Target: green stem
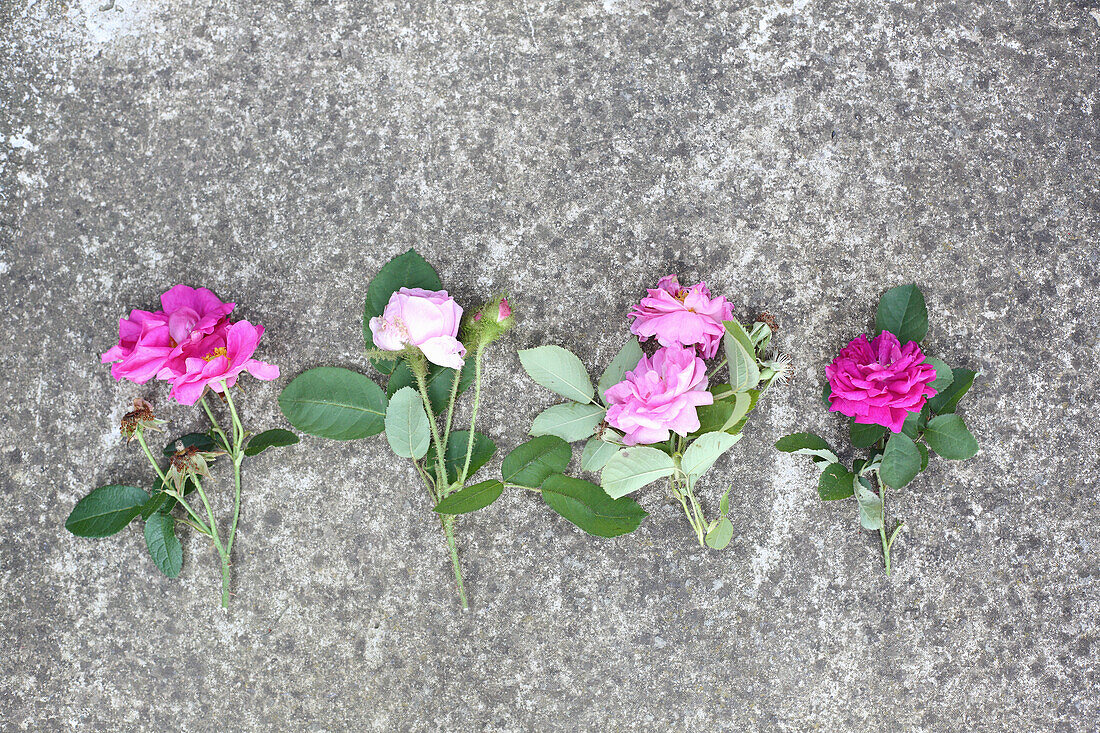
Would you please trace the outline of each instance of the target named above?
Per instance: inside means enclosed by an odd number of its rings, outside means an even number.
[[[205,522],[198,515],[185,499],[182,494],[172,491],[168,491],[169,495],[173,497],[179,504],[183,506],[186,511],[199,526],[197,527],[203,534],[212,535],[210,528],[206,526]]]
[[[442,441],[426,385],[426,368],[423,355],[417,354],[410,358],[410,366],[416,378],[418,388],[426,410],[432,435],[436,449],[435,453],[437,477],[436,489],[434,497],[437,503],[443,496],[448,484],[444,460],[444,453],[446,444]]]
[[[443,528],[450,554],[455,578],[456,586],[463,611],[468,609],[468,603],[466,598],[461,570],[455,538],[453,530],[454,516],[447,515],[442,518]]]
[[[455,372],[451,387],[443,436],[445,442],[449,441],[453,416],[455,410],[458,392],[462,376],[462,368],[458,368]]]
[[[220,436],[223,445],[222,446],[226,451],[230,451],[231,447],[227,437],[221,428],[219,423],[215,417],[206,399],[206,395],[203,394],[200,401],[212,425],[213,430]]]
[[[723,357],[721,361],[707,374],[708,380],[716,374],[727,362],[727,358]]]
[[[229,586],[230,582],[229,569],[229,557],[221,542],[216,526],[212,509],[203,489],[200,481],[196,475],[192,479],[206,509],[209,520],[212,540],[221,559],[222,587],[221,606],[227,610],[229,602]]]
[[[230,453],[234,467],[234,505],[232,522],[227,539],[225,553],[228,559],[234,542],[239,519],[241,496],[241,466],[244,457],[242,446],[245,436],[245,431],[237,413],[229,388],[222,380],[223,391],[229,407],[233,424],[234,438],[234,443]]]
[[[467,478],[472,455],[472,450],[475,439],[475,428],[480,399],[481,363],[481,345],[475,347],[474,358],[475,366],[474,389],[474,399],[472,407],[472,413],[469,433],[467,437],[468,442],[464,465],[460,478],[460,482],[464,485]]]
[[[134,436],[138,441],[161,481],[162,489],[167,488],[168,484],[165,475],[154,458],[145,441],[143,435],[143,428],[139,427],[134,431]]]

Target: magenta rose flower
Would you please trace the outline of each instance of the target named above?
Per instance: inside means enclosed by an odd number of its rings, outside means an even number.
[[[242,371],[246,371],[258,379],[270,381],[279,377],[279,367],[252,358],[263,334],[265,327],[244,321],[232,323],[226,321],[219,324],[212,333],[197,341],[191,342],[184,354],[182,374],[166,374],[161,378],[170,377],[173,385],[168,396],[185,405],[193,405],[200,399],[207,387],[216,392],[222,392],[224,387],[233,387]]]
[[[205,288],[193,288],[179,283],[160,296],[162,310],[152,312],[133,309],[129,318],[120,319],[119,342],[100,357],[103,363],[115,362],[111,369],[112,376],[117,380],[126,379],[140,384],[159,374],[170,360],[180,358],[187,344],[213,332],[218,323],[233,310],[235,303],[222,303],[213,292]]]
[[[678,346],[659,348],[652,358],[643,357],[635,368],[625,374],[624,380],[607,389],[605,393],[609,406],[606,417],[611,426],[624,432],[624,445],[650,444],[668,440],[671,431],[683,436],[698,429],[700,425],[696,407],[713,403],[713,396],[707,389],[706,365],[694,350]]]
[[[647,289],[648,296],[641,301],[627,317],[634,319],[629,329],[643,342],[654,336],[662,346],[698,346],[704,358],[714,358],[725,331],[722,321],[732,319],[733,313],[732,305],[723,297],[712,298],[704,281],[688,288],[680,287],[676,274],[660,278],[656,289]]]
[[[881,425],[896,433],[900,432],[907,415],[921,410],[928,398],[937,393],[928,385],[936,379],[936,369],[925,362],[925,357],[916,342],[910,341],[903,347],[895,335],[885,330],[870,342],[865,334],[852,340],[826,368],[826,373],[832,392],[830,396],[830,411],[836,411],[853,418],[856,423]]]
[[[392,294],[381,316],[372,318],[369,323],[375,346],[385,351],[399,351],[409,346],[418,347],[430,362],[441,366],[459,369],[463,367],[466,350],[457,337],[463,310],[445,290],[433,291],[417,288],[402,288]]]
[[[111,374],[117,380],[125,379],[141,384],[156,376],[168,359],[173,349],[167,317],[162,311],[152,312],[136,309],[131,311],[130,316],[119,320],[119,342],[101,355],[101,363],[112,363]]]

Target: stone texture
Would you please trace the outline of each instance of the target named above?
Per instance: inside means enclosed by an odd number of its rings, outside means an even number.
[[[7,730],[459,731],[702,730],[1094,731],[1100,722],[1100,551],[1097,435],[1100,191],[1099,7],[1095,1],[990,3],[763,0],[728,2],[233,2],[2,0],[0,15],[0,299],[3,306],[0,553],[0,728]],[[72,537],[61,526],[76,499],[107,480],[150,481],[140,454],[119,439],[116,422],[134,395],[157,401],[175,433],[200,426],[195,411],[166,405],[164,388],[115,384],[96,356],[110,345],[115,319],[178,281],[208,285],[269,329],[261,355],[291,374],[329,362],[362,369],[360,322],[365,283],[385,260],[415,245],[467,305],[509,287],[523,323],[488,359],[484,422],[502,449],[510,449],[551,396],[521,375],[515,349],[550,342],[576,349],[596,372],[625,337],[624,313],[645,287],[670,270],[729,294],[742,318],[770,310],[797,368],[794,382],[768,397],[743,440],[704,483],[708,508],[732,482],[736,538],[723,553],[697,549],[677,509],[654,488],[639,497],[652,515],[635,534],[607,542],[585,537],[529,496],[512,494],[458,524],[472,610],[457,610],[443,540],[413,473],[378,438],[344,445],[315,439],[258,457],[247,469],[231,614],[218,610],[216,557],[195,535],[185,537],[185,572],[174,582],[158,576],[136,528],[97,542]],[[812,428],[840,442],[844,430],[817,402],[825,361],[868,323],[881,290],[918,281],[930,300],[932,351],[983,373],[963,411],[984,451],[966,464],[940,461],[889,505],[907,524],[892,579],[882,574],[876,536],[858,529],[853,505],[820,503],[809,463],[770,449],[782,433]],[[280,383],[246,382],[242,408],[255,429],[284,425],[275,403]]]

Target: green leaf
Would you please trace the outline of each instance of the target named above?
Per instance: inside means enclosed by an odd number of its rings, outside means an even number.
[[[719,515],[724,516],[729,512],[729,496],[732,489],[732,484],[723,494],[720,500],[719,509]]]
[[[958,368],[953,371],[953,380],[944,391],[928,399],[927,405],[933,413],[940,415],[953,413],[961,399],[971,387],[976,377],[977,372],[963,368]]]
[[[943,458],[954,460],[965,460],[971,458],[978,452],[979,448],[977,441],[966,427],[961,417],[955,414],[944,414],[930,420],[924,434],[924,438],[930,448]]]
[[[152,515],[146,520],[144,528],[144,535],[148,551],[158,569],[167,577],[174,578],[178,576],[182,567],[182,547],[175,533],[175,520],[171,515],[157,512]]]
[[[600,399],[606,403],[605,393],[608,388],[622,381],[627,371],[632,371],[644,355],[636,337],[631,336],[612,360],[598,381],[597,392]]]
[[[530,431],[532,436],[554,435],[568,442],[580,440],[591,436],[604,417],[606,411],[602,406],[594,404],[583,404],[575,402],[567,402],[547,408],[534,419]]]
[[[656,448],[645,446],[636,446],[622,449],[609,459],[602,471],[601,482],[604,491],[612,498],[619,498],[652,482],[670,475],[676,471],[676,465],[671,456]]]
[[[831,407],[831,402],[830,397],[832,393],[831,385],[826,381],[823,386],[821,399],[826,407]]]
[[[364,307],[363,333],[367,348],[375,348],[369,322],[374,317],[381,316],[392,294],[403,287],[418,288],[435,291],[442,290],[442,284],[435,270],[418,254],[410,248],[408,251],[396,257],[383,266],[369,284]],[[395,368],[395,361],[371,360],[377,370],[385,374],[391,374]]]
[[[920,452],[911,438],[903,433],[897,433],[891,435],[886,444],[879,470],[879,475],[884,483],[893,488],[900,488],[905,486],[920,472],[921,460]]]
[[[871,530],[878,530],[884,526],[884,518],[883,503],[881,497],[876,494],[860,482],[854,482],[854,491],[859,507],[861,527]]]
[[[581,470],[588,472],[598,472],[604,467],[609,459],[619,450],[615,444],[609,443],[597,438],[592,438],[586,444],[581,457]]]
[[[85,537],[105,537],[117,533],[141,513],[141,509],[149,499],[149,495],[142,489],[126,485],[107,485],[94,490],[80,500],[75,506],[66,521],[65,526],[74,535]]]
[[[550,474],[564,472],[572,456],[572,450],[568,443],[559,437],[550,434],[533,438],[512,450],[503,460],[501,471],[504,482],[537,489]]]
[[[834,462],[825,467],[819,478],[818,491],[820,496],[823,500],[830,501],[844,499],[853,496],[853,482],[855,477],[842,463]]]
[[[417,391],[410,387],[403,387],[395,393],[389,402],[384,421],[386,437],[394,453],[400,457],[418,460],[426,454],[431,441],[429,420],[425,411],[423,401]]]
[[[705,539],[706,544],[713,549],[720,550],[725,548],[730,542],[732,538],[734,529],[730,519],[723,517],[718,521],[717,525],[706,534]]]
[[[681,459],[681,469],[688,477],[689,481],[693,484],[712,467],[719,457],[741,439],[741,434],[736,435],[720,432],[711,432],[703,435],[689,444]]]
[[[742,431],[747,422],[749,415],[758,403],[760,391],[755,389],[751,389],[744,392],[737,393],[736,403],[733,417],[737,417],[738,413],[743,409],[744,411],[732,426],[726,428],[725,432],[736,434]]]
[[[312,435],[339,440],[350,440],[368,437],[383,432],[387,403],[387,398],[379,386],[366,376],[347,369],[335,367],[320,367],[306,371],[290,382],[278,398],[280,408],[290,423],[299,430]]]
[[[936,378],[929,386],[936,391],[937,395],[949,386],[953,380],[953,373],[949,366],[943,361],[935,357],[926,357],[925,362],[933,367],[936,371]]]
[[[920,471],[923,472],[927,468],[929,461],[929,449],[922,443],[915,443],[921,455],[921,464]]]
[[[760,372],[751,340],[739,322],[735,321],[725,321],[724,325],[727,332],[723,339],[723,344],[728,362],[731,387],[738,392],[753,388],[760,382]]]
[[[427,376],[425,382],[432,408],[436,415],[442,414],[446,409],[450,399],[455,370],[429,363]],[[386,388],[386,395],[391,396],[404,387],[410,387],[418,391],[415,376],[405,360],[400,360],[389,379]],[[474,359],[467,359],[464,364],[459,383],[458,395],[463,394],[472,384],[474,376]]]
[[[468,430],[456,430],[451,432],[444,456],[444,461],[449,483],[456,483],[459,479],[459,473],[464,466],[467,448],[470,440]],[[480,433],[475,433],[469,471],[465,479],[472,477],[492,456],[496,450],[494,442],[487,436]],[[425,464],[430,472],[434,474],[435,458],[435,447],[433,443],[429,448],[425,457]]]
[[[742,422],[755,403],[752,391],[732,393],[729,398],[717,401],[710,405],[704,405],[697,408],[698,417],[700,421],[700,428],[692,433],[692,437],[712,432],[725,432],[736,433],[738,424]]]
[[[921,427],[921,415],[919,411],[908,413],[902,427],[902,432],[915,441],[919,435]]]
[[[920,342],[927,334],[928,319],[924,296],[914,284],[897,286],[885,292],[879,302],[876,318],[876,328],[880,331],[888,331],[894,334],[903,346],[910,341]]]
[[[807,432],[788,434],[780,439],[775,443],[776,449],[788,453],[811,456],[817,462],[823,462],[827,464],[837,463],[838,457],[826,440],[815,434]]]
[[[497,480],[487,480],[466,487],[444,498],[432,510],[441,514],[456,515],[475,511],[487,507],[498,499],[502,493],[504,488],[503,483]]]
[[[177,443],[182,443],[183,447],[186,448],[194,446],[200,450],[213,450],[217,447],[215,442],[209,433],[188,433],[177,438],[166,445],[162,451],[163,455],[169,457],[174,455],[177,449]]]
[[[588,403],[592,401],[594,391],[586,369],[578,357],[562,347],[553,345],[546,345],[531,349],[522,350],[518,352],[521,364],[530,377],[537,383],[570,400],[581,403]]]
[[[885,435],[887,428],[880,425],[855,423],[854,419],[850,419],[850,436],[853,446],[857,448],[866,448],[875,444]]]
[[[610,538],[634,531],[648,514],[634,500],[627,497],[612,499],[598,486],[590,482],[565,476],[561,474],[553,474],[543,482],[541,495],[546,504],[557,513],[589,534]]]
[[[300,442],[299,437],[291,431],[283,429],[271,429],[258,434],[249,440],[244,450],[244,456],[255,456],[269,448],[290,446]]]

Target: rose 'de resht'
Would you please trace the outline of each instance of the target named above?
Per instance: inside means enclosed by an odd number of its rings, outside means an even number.
[[[854,418],[855,423],[884,426],[894,433],[899,433],[910,413],[919,412],[929,398],[938,392],[929,385],[936,379],[936,368],[925,362],[925,356],[916,342],[910,341],[903,346],[892,332],[883,331],[871,341],[864,334],[853,339],[825,369],[831,392],[829,398],[830,410]]]

